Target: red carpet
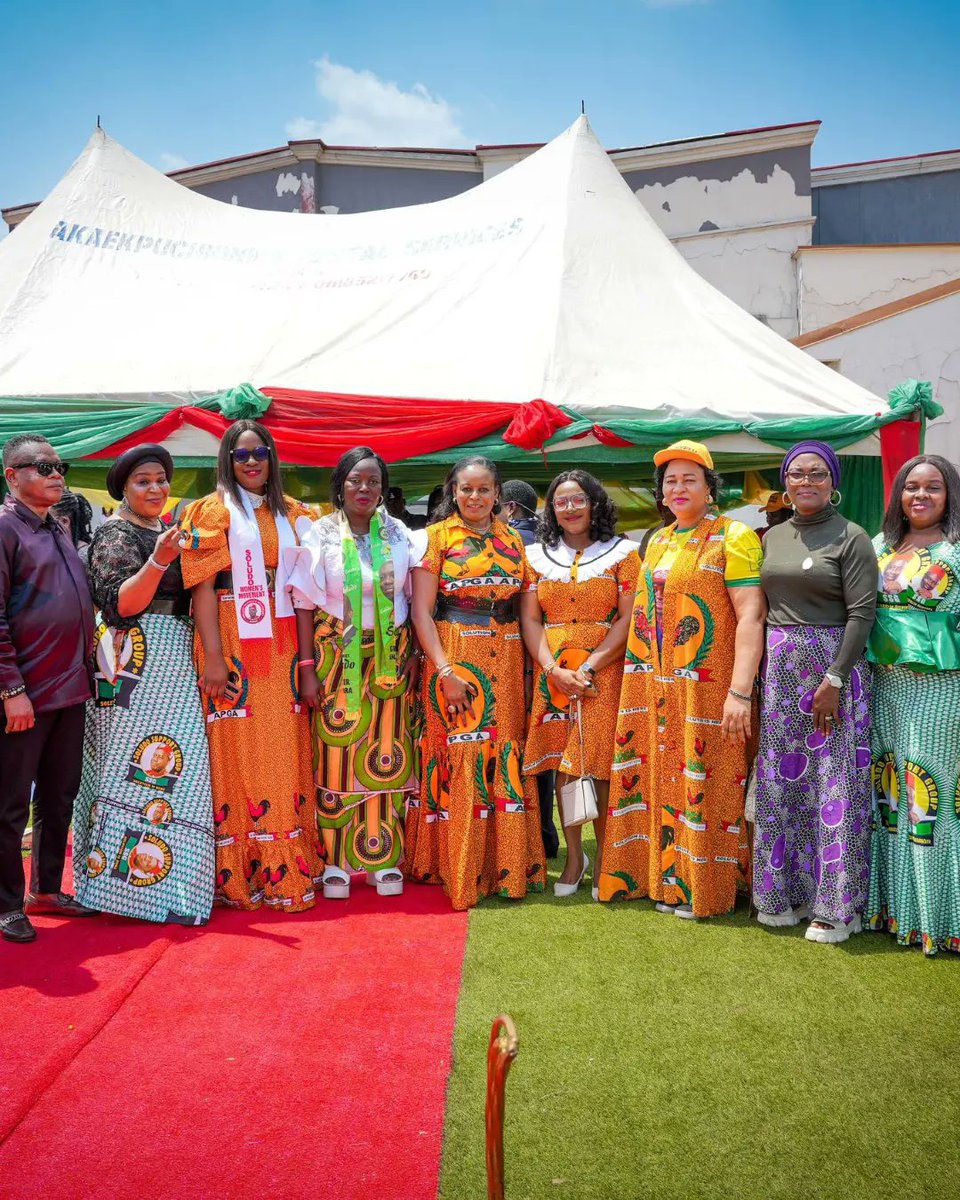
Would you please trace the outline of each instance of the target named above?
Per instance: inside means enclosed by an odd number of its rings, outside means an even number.
[[[465,914],[454,914],[440,889],[408,885],[404,897],[381,899],[358,878],[349,903],[320,902],[315,912],[300,915],[217,913],[204,930],[148,926],[114,917],[70,922],[38,918],[39,939],[28,947],[0,947],[0,1198],[55,1195],[59,1199],[136,1194],[185,1200],[283,1196],[432,1200],[437,1191],[446,1083],[467,923]]]

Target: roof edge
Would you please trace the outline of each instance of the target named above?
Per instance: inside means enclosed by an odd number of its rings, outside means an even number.
[[[960,293],[960,278],[914,293],[895,301],[865,311],[790,339],[795,346],[802,349],[831,339],[936,301]]]

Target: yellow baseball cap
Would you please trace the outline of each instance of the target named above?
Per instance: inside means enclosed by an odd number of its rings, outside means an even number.
[[[710,470],[714,470],[714,464],[710,452],[704,444],[686,439],[682,439],[655,453],[654,462],[657,467],[678,459],[694,462]]]
[[[772,514],[782,510],[787,507],[784,503],[782,493],[778,492],[772,492],[764,505],[759,506],[759,512],[767,514]]]

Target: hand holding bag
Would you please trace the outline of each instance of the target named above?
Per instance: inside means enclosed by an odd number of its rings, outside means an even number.
[[[559,796],[561,821],[564,827],[578,826],[597,819],[598,815],[597,795],[594,778],[582,773],[579,778],[570,781],[561,787]],[[576,707],[576,718],[579,736],[581,769],[584,763],[584,746],[582,722],[582,703],[580,699],[570,700]]]

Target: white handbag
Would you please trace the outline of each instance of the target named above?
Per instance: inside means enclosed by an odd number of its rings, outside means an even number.
[[[559,794],[561,822],[564,827],[578,826],[597,819],[599,814],[595,781],[592,776],[582,775],[578,778],[570,781],[561,787]],[[582,723],[582,702],[578,699],[570,702],[576,704],[576,719],[578,728],[580,748],[581,769],[584,763],[584,745]]]

